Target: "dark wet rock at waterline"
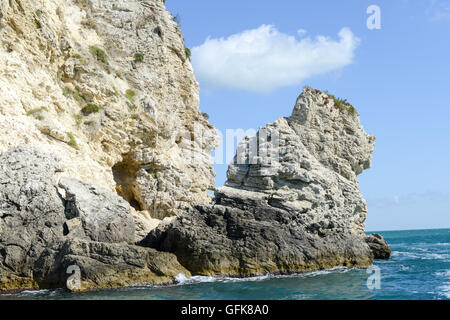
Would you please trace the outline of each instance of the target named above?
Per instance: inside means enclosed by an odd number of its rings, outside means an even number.
[[[178,262],[174,255],[134,245],[134,224],[128,203],[110,191],[72,179],[61,178],[58,185],[56,173],[64,171],[60,159],[37,148],[29,147],[18,147],[0,155],[0,290],[58,287],[65,287],[68,276],[67,269],[71,266],[77,266],[81,271],[81,285],[80,290],[130,285],[138,283],[171,283],[179,273],[190,274]]]
[[[366,243],[367,243],[372,251],[373,254],[375,259],[383,259],[385,260],[390,258],[391,256],[391,249],[387,243],[381,235],[377,234],[371,234],[365,238]]]

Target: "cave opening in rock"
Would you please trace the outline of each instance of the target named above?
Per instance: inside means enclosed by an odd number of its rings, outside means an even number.
[[[134,191],[134,186],[136,179],[137,173],[139,166],[135,162],[128,158],[129,157],[124,156],[123,161],[115,164],[112,168],[113,176],[116,183],[116,192],[126,200],[132,207],[138,211],[142,211],[142,206],[136,198]]]

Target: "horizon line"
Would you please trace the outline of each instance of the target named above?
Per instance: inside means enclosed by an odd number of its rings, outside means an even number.
[[[400,229],[382,230],[367,230],[365,231],[366,233],[383,232],[403,231],[418,231],[435,230],[450,230],[450,227],[447,227],[443,228],[434,228],[416,229]]]

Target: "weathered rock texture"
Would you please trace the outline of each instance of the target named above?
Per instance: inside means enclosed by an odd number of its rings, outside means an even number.
[[[332,96],[318,90],[306,88],[299,98],[290,118],[282,118],[260,129],[257,136],[244,139],[239,148],[234,164],[230,165],[226,185],[216,191],[215,205],[209,206],[198,206],[191,212],[178,218],[172,223],[152,231],[142,244],[176,254],[181,264],[194,273],[202,274],[243,276],[264,274],[268,272],[291,273],[337,266],[366,267],[372,263],[373,258],[389,258],[378,253],[383,249],[367,244],[364,225],[367,213],[366,203],[359,191],[356,176],[370,166],[375,139],[365,133],[354,110],[348,105],[337,107]],[[388,247],[382,238],[376,236],[379,247]],[[258,144],[255,150],[255,138]],[[375,241],[367,240],[371,244]]]
[[[389,259],[391,255],[391,250],[382,236],[378,234],[371,234],[365,238],[366,243],[368,244],[372,251],[375,259]]]
[[[210,153],[217,143],[217,132],[199,112],[198,86],[187,58],[181,33],[171,14],[165,9],[163,0],[77,0],[61,1],[14,0],[0,2],[0,153],[23,144],[41,147],[60,156],[66,169],[65,176],[98,185],[118,192],[138,211],[148,211],[139,217],[162,218],[179,214],[189,205],[210,202],[210,196],[204,191],[214,187],[214,175]]]
[[[0,155],[0,291],[14,289],[58,287],[65,287],[69,276],[66,272],[69,266],[76,265],[81,269],[81,285],[80,290],[131,285],[139,283],[171,283],[179,273],[190,274],[187,270],[179,264],[174,255],[134,245],[135,238],[134,223],[129,204],[118,196],[107,190],[72,179],[63,178],[58,181],[57,173],[63,172],[60,159],[33,147],[18,147]]]
[[[92,0],[47,1],[16,0],[0,2],[0,152],[2,156],[0,181],[0,289],[54,286],[63,286],[68,264],[78,264],[83,273],[83,288],[132,284],[140,281],[154,283],[170,282],[176,274],[188,271],[181,267],[173,255],[134,246],[164,219],[180,214],[191,205],[211,202],[211,198],[205,191],[214,187],[214,175],[210,153],[217,143],[217,133],[199,110],[198,88],[179,28],[171,14],[165,9],[163,0],[96,1]]]
[[[171,283],[178,274],[253,275],[271,272],[289,273],[337,266],[368,266],[374,258],[387,258],[390,252],[384,240],[376,235],[365,237],[364,226],[367,209],[357,184],[356,176],[369,167],[375,138],[365,133],[354,110],[326,93],[312,89],[305,90],[298,100],[291,117],[278,119],[241,143],[235,164],[230,165],[227,184],[216,192],[215,204],[205,190],[215,188],[211,152],[217,143],[217,132],[199,110],[198,88],[177,23],[165,8],[163,0],[51,0],[47,1],[15,0],[0,3],[0,290],[66,286],[68,267],[77,266],[81,272],[81,290],[147,283],[154,284]]]

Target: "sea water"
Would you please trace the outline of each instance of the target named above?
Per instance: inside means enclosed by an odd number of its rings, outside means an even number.
[[[288,276],[266,276],[242,279],[228,278],[219,278],[196,276],[188,279],[180,275],[176,285],[160,287],[148,286],[96,291],[72,294],[64,290],[56,290],[28,291],[17,294],[0,296],[1,299],[156,299],[168,300],[173,299],[229,299],[288,299],[292,300],[315,299],[412,299],[416,300],[429,299],[450,299],[450,229],[435,230],[394,231],[380,232],[392,247],[392,259],[385,261],[376,261],[372,273],[362,269],[337,268]],[[377,275],[376,279],[370,277]]]

